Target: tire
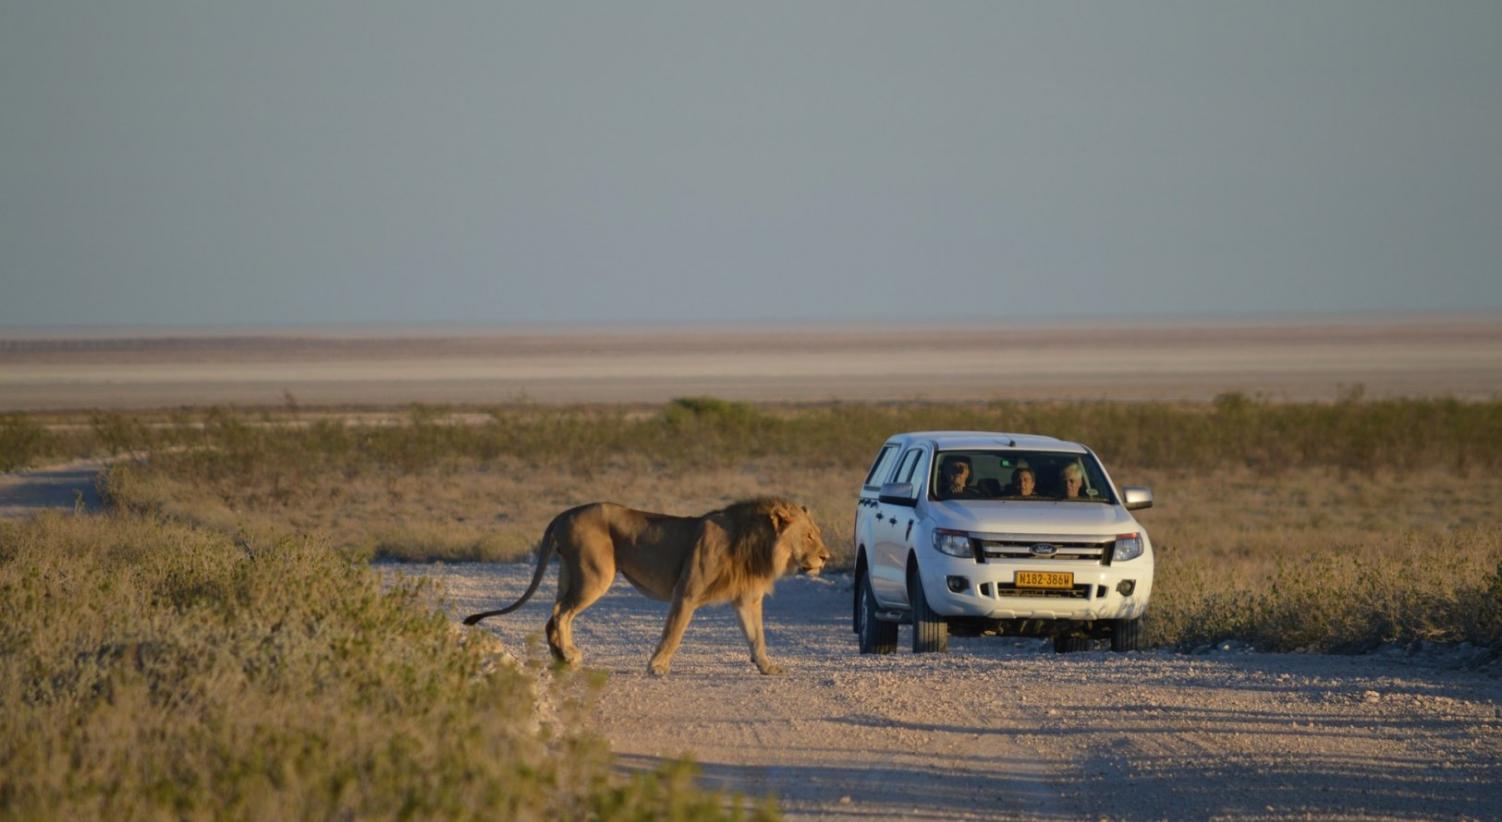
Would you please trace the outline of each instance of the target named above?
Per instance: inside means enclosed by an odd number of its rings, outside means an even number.
[[[1090,650],[1091,640],[1088,636],[1079,633],[1070,632],[1053,635],[1053,645],[1055,652],[1060,654],[1067,653],[1082,652]]]
[[[1111,649],[1115,652],[1127,652],[1140,650],[1142,637],[1142,622],[1140,618],[1134,619],[1111,619]]]
[[[898,623],[880,621],[876,616],[878,605],[870,588],[867,569],[863,568],[856,578],[856,590],[857,606],[855,618],[860,654],[890,654],[896,650],[898,637]]]
[[[918,573],[915,568],[909,572],[908,583],[912,619],[913,635],[912,649],[914,653],[948,652],[948,624],[942,617],[934,613],[929,607]]]
[[[861,630],[861,611],[863,604],[863,591],[865,587],[863,583],[863,577],[865,573],[865,558],[861,557],[857,560],[852,589],[853,593],[852,608],[852,631],[859,637]]]

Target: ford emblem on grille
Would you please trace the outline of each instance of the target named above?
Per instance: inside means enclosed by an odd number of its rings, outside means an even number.
[[[1031,546],[1031,553],[1036,556],[1053,556],[1058,550],[1056,546],[1048,543],[1039,543]]]

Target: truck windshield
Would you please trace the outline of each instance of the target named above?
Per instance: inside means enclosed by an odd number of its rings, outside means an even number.
[[[935,500],[962,499],[1028,500],[1115,503],[1115,498],[1101,468],[1092,455],[1064,452],[1008,450],[952,450],[938,452],[930,479],[930,498]]]

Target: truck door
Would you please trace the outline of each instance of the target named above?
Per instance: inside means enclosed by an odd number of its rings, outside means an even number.
[[[900,443],[888,443],[882,446],[863,483],[858,499],[853,530],[853,540],[857,549],[865,546],[868,564],[871,560],[874,547],[872,535],[881,484],[892,474],[901,452]]]
[[[871,585],[878,600],[885,605],[901,607],[907,605],[906,564],[917,514],[914,506],[879,501],[876,507],[876,520],[872,527],[873,546]],[[889,482],[912,483],[916,493],[926,472],[927,450],[921,446],[907,450]]]

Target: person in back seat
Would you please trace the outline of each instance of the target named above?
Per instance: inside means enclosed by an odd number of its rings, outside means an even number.
[[[1011,481],[1006,490],[1006,495],[1011,496],[1031,497],[1035,495],[1036,485],[1036,478],[1032,469],[1025,467],[1019,467],[1013,473]]]

